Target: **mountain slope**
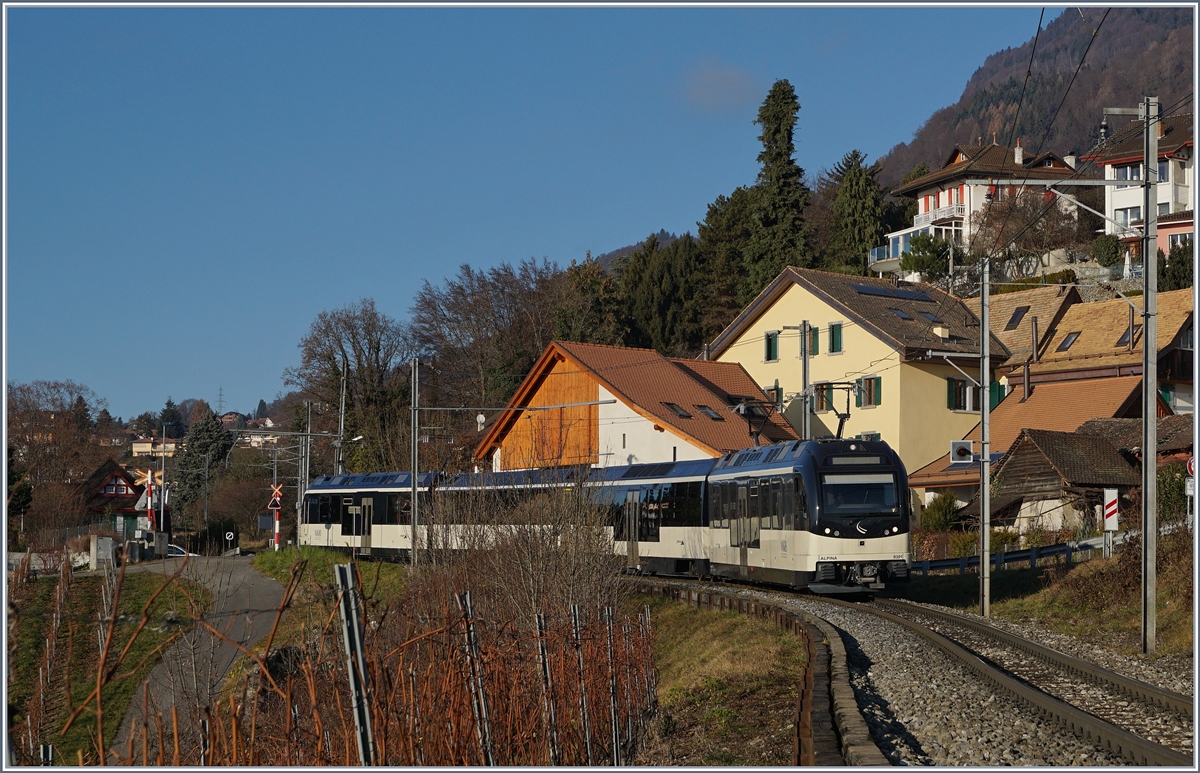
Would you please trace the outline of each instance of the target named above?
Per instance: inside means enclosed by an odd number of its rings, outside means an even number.
[[[1103,107],[1135,107],[1145,95],[1158,96],[1165,112],[1193,112],[1191,101],[1176,104],[1192,95],[1193,21],[1191,8],[1154,8],[1113,8],[1104,19],[1105,8],[1068,9],[1041,30],[1032,64],[1033,37],[1023,45],[992,54],[972,76],[958,102],[933,114],[908,143],[899,144],[881,159],[881,184],[893,185],[919,162],[939,168],[954,144],[992,141],[1010,145],[1019,137],[1027,151],[1085,152],[1096,143]],[[1086,50],[1086,61],[1067,94],[1066,90]],[[1115,129],[1129,119],[1110,119],[1109,124]],[[1103,17],[1104,22],[1088,51],[1088,45]],[[1027,68],[1032,74],[1021,98]]]

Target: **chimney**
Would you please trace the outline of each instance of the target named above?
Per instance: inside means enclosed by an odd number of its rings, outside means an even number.
[[[1017,138],[1014,153],[1014,158],[1016,165],[1023,166],[1023,150],[1020,142],[1020,138]]]
[[[993,131],[993,145],[997,144],[997,132]]]
[[[950,338],[950,332],[948,328],[944,326],[936,326],[932,328],[932,331],[935,335],[944,340]]]
[[[1022,403],[1029,399],[1031,393],[1030,370],[1030,361],[1027,359],[1024,364],[1023,375],[1023,393],[1020,402]]]
[[[1032,317],[1031,331],[1032,333],[1032,353],[1031,360],[1034,362],[1038,362],[1039,354],[1039,344],[1038,321],[1036,315]]]
[[[1132,352],[1134,348],[1134,333],[1135,315],[1133,306],[1129,304],[1128,313],[1128,324],[1127,333],[1128,337],[1127,346],[1127,351]]]
[[[1157,137],[1161,140],[1165,135],[1165,128],[1163,123],[1161,119],[1157,123]]]
[[[1071,169],[1075,169],[1077,164],[1077,158],[1073,151],[1064,157],[1064,161]]]

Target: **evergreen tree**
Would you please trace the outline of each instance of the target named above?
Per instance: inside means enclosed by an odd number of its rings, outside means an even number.
[[[938,279],[949,274],[949,260],[954,246],[947,240],[922,233],[911,237],[909,250],[902,255],[900,267],[903,271],[920,271],[922,279],[926,281]]]
[[[72,418],[74,426],[77,432],[86,433],[95,426],[88,403],[82,395],[77,395],[72,405]]]
[[[806,267],[812,266],[812,254],[808,243],[809,231],[802,213],[811,193],[803,181],[803,170],[794,162],[794,130],[800,106],[790,82],[780,79],[772,87],[760,109],[755,123],[762,127],[760,138],[764,148],[757,158],[761,165],[756,184],[758,192],[751,236],[745,252],[746,274],[739,291],[739,300],[743,305],[749,302],[787,265]]]
[[[865,167],[865,155],[856,150],[845,155],[833,173],[841,180],[833,206],[833,241],[831,252],[831,268],[860,275],[866,275],[868,252],[880,244],[883,234],[883,217],[882,194],[876,179],[878,167]]]
[[[254,413],[253,419],[262,419],[267,417],[267,406],[264,399],[260,399],[257,407]]]
[[[555,338],[568,341],[614,345],[623,345],[628,326],[624,308],[624,301],[616,278],[605,271],[598,261],[593,259],[589,250],[583,263],[570,265],[566,273],[566,282],[562,298],[555,312]]]
[[[745,252],[751,238],[757,188],[739,187],[728,197],[722,195],[709,205],[705,219],[697,224],[702,265],[708,273],[701,285],[702,343],[714,339],[740,312],[743,306],[739,299],[740,286],[746,278]]]
[[[702,292],[708,273],[703,263],[703,255],[696,240],[688,233],[663,247],[653,235],[644,243],[643,248],[629,256],[621,265],[622,290],[629,310],[632,332],[639,345],[651,347],[668,356],[695,355],[703,345],[703,302]]]
[[[183,513],[203,496],[207,469],[210,490],[215,472],[223,463],[226,455],[233,446],[233,437],[223,426],[216,414],[210,411],[189,428],[184,449],[176,456],[176,467],[178,482],[173,492],[172,506],[176,513]]]
[[[1158,278],[1158,291],[1164,292],[1192,287],[1194,282],[1193,242],[1187,241],[1174,246],[1166,257],[1159,249],[1157,262]]]
[[[170,422],[170,426],[166,426],[166,437],[171,438],[180,438],[183,434],[183,418],[176,405],[169,395],[164,408],[160,413],[158,427],[160,430]]]

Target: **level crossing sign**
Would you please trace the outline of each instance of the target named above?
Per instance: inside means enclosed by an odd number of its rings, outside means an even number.
[[[267,509],[272,510],[281,510],[282,483],[278,485],[272,485],[272,497]]]
[[[1104,530],[1107,532],[1118,530],[1118,489],[1104,489],[1104,496],[1103,510],[1104,520]]]

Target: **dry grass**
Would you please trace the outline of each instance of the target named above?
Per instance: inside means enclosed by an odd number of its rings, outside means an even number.
[[[653,741],[634,764],[649,765],[790,765],[793,740],[793,717],[806,657],[802,640],[763,622],[735,612],[701,611],[671,600],[639,597],[637,601],[650,605],[655,623],[654,659],[659,673],[660,718]]]

